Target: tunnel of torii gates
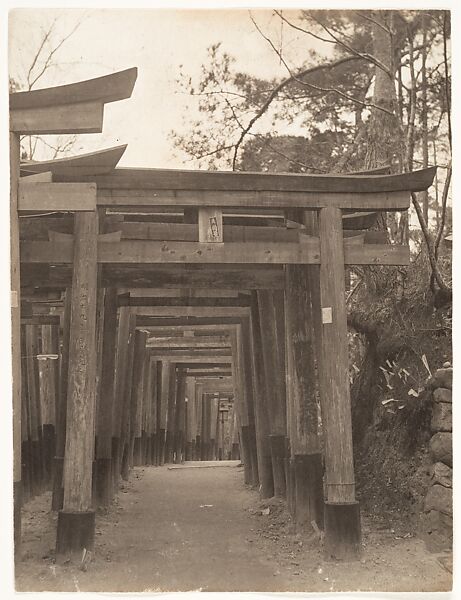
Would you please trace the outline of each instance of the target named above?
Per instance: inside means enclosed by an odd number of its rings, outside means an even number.
[[[388,244],[385,232],[370,230],[379,211],[407,211],[413,191],[426,190],[434,180],[435,168],[390,176],[387,169],[349,175],[320,175],[116,168],[126,146],[48,162],[20,162],[20,135],[102,133],[104,104],[130,98],[138,71],[134,68],[67,86],[10,94],[11,198],[11,286],[13,376],[14,511],[16,551],[20,548],[22,503],[45,490],[52,489],[52,509],[57,511],[56,558],[76,559],[94,546],[95,508],[110,505],[121,478],[127,479],[133,466],[218,458],[241,458],[245,482],[259,488],[261,497],[284,496],[297,524],[323,528],[326,556],[355,559],[361,549],[361,524],[354,480],[345,293],[345,268],[349,265],[409,265],[409,246]]]

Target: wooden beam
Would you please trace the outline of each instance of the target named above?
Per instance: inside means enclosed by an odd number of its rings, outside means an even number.
[[[430,186],[437,170],[433,167],[428,169],[394,175],[342,175],[283,174],[222,171],[201,171],[162,169],[116,169],[110,176],[102,176],[97,179],[98,188],[104,188],[108,190],[125,190],[130,189],[154,191],[158,190],[185,191],[210,191],[214,193],[220,191],[241,191],[254,190],[258,192],[299,192],[352,194],[358,196],[368,193],[375,193],[399,191],[422,191]]]
[[[136,241],[106,242],[98,244],[98,262],[105,264],[150,264],[154,263],[173,264],[259,264],[320,264],[320,248],[318,238],[312,237],[298,244],[284,243],[271,244],[259,243],[204,244],[189,242],[172,242],[168,243]],[[360,245],[344,243],[345,264],[409,265],[409,246],[395,245],[365,244]],[[72,250],[73,242],[64,242],[22,241],[21,246],[21,263],[37,263],[66,264],[72,262]]]
[[[182,348],[230,348],[230,343],[226,337],[217,335],[215,339],[211,336],[199,336],[198,339],[187,337],[160,338],[156,337],[152,337],[148,338],[146,346],[150,348],[169,348],[173,349]]]
[[[204,370],[197,364],[195,369],[191,366],[187,367],[187,373],[189,376],[200,377],[206,377],[211,376],[220,377],[232,377],[232,371],[224,369],[218,370]]]
[[[41,172],[37,172],[36,174],[31,174],[25,177],[21,177],[20,181],[20,185],[26,185],[34,183],[52,183],[53,179],[53,175],[51,171],[45,171]]]
[[[95,211],[96,207],[96,185],[92,183],[32,183],[20,181],[19,188],[18,211],[60,211],[64,212],[73,211]]]
[[[158,308],[159,307],[208,307],[212,308],[223,307],[235,308],[242,307],[247,307],[250,301],[244,297],[234,297],[230,298],[218,297],[147,297],[131,297],[127,298],[123,296],[119,296],[118,303],[120,307],[126,305],[134,307]]]
[[[23,108],[10,111],[10,131],[23,135],[69,134],[98,133],[102,133],[104,105],[102,102],[83,102],[78,104],[71,104],[56,106],[47,106],[36,108]]]
[[[150,356],[154,356],[157,360],[161,360],[167,362],[198,364],[208,364],[212,363],[216,365],[225,364],[230,365],[232,361],[232,354],[230,353],[223,355],[217,355],[214,353],[198,354],[194,352],[185,353],[159,352],[155,349],[150,348],[148,349]]]
[[[76,177],[87,175],[98,175],[110,173],[115,168],[126,149],[128,145],[124,144],[111,148],[64,158],[47,161],[26,161],[21,163],[21,172],[25,170],[39,174],[46,172],[52,175],[72,175]],[[38,176],[37,174],[23,179],[25,182]]]
[[[125,99],[131,96],[137,76],[137,68],[130,68],[125,70],[100,77],[65,85],[23,92],[12,93],[9,97],[10,110],[47,108],[53,106],[69,105],[92,102],[98,102],[107,103]]]
[[[121,295],[128,293],[130,294],[130,298],[150,298],[154,297],[169,298],[237,298],[242,294],[237,290],[228,290],[210,289],[206,290],[200,289],[176,289],[148,288],[119,287],[117,292]]]
[[[137,316],[190,317],[196,318],[205,317],[224,318],[229,317],[234,318],[238,318],[248,315],[248,307],[212,307],[190,306],[159,306],[157,307],[134,307],[133,309]]]
[[[98,179],[98,193],[97,200],[98,206],[109,208],[116,207],[170,206],[223,208],[228,207],[252,207],[260,209],[287,208],[299,208],[315,210],[329,206],[334,206],[341,209],[376,211],[401,211],[410,208],[410,191],[356,192],[316,192],[276,191],[256,191],[250,186],[247,191],[218,190],[209,191],[205,190],[196,191],[190,190],[141,190],[137,188],[129,190],[99,188],[100,184]]]

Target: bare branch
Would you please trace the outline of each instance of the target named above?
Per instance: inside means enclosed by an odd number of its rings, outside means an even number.
[[[421,208],[415,192],[411,192],[412,202],[418,217],[419,222],[426,242],[429,260],[431,265],[433,275],[440,289],[447,294],[451,294],[451,290],[445,283],[441,274],[434,251],[434,246],[432,241],[432,237],[430,233]]]
[[[372,63],[386,73],[389,77],[393,78],[391,71],[382,63],[373,56],[368,53],[363,53],[358,51],[351,46],[345,42],[341,40],[336,36],[323,24],[314,17],[310,17],[325,30],[338,44],[342,46],[351,53],[364,59]]]
[[[376,25],[382,29],[391,36],[391,32],[392,33],[389,28],[386,27],[381,23],[371,17],[367,15],[365,15],[363,11],[353,11],[354,13],[355,14],[363,19],[368,21]]]
[[[75,32],[79,27],[81,25],[81,21],[78,21],[72,29],[67,35],[63,37],[55,47],[51,49],[39,74],[29,84],[29,91],[49,68],[52,64],[52,58],[56,53],[62,46]]]

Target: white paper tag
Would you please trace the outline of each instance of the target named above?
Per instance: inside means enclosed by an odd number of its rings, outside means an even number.
[[[333,322],[332,317],[332,307],[326,307],[322,308],[322,323],[325,324],[329,324]]]
[[[11,308],[18,308],[18,292],[15,290],[11,290]]]

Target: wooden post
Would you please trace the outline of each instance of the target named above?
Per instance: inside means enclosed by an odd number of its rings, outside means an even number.
[[[125,398],[124,399],[126,372],[126,366],[128,354],[128,345],[130,333],[131,312],[129,307],[119,307],[116,349],[115,385],[113,415],[113,432],[112,445],[113,467],[113,480],[114,490],[117,491],[121,472],[123,450],[122,441],[122,429]]]
[[[42,429],[40,406],[39,383],[37,354],[38,354],[37,325],[26,325],[25,329],[27,380],[29,416],[30,428],[30,449],[31,487],[32,495],[39,495],[43,490],[43,468]]]
[[[133,443],[134,439],[131,435],[131,418],[132,412],[133,390],[132,384],[133,380],[134,351],[135,347],[135,337],[136,315],[130,312],[129,329],[126,358],[126,363],[122,366],[125,370],[123,394],[123,406],[121,436],[122,459],[121,466],[121,475],[123,480],[128,481],[130,470],[132,466],[132,459]]]
[[[97,409],[96,442],[96,503],[100,506],[108,506],[112,500],[114,488],[113,459],[112,454],[114,418],[115,391],[114,387],[117,332],[117,299],[116,288],[105,288],[104,300],[103,335],[101,362],[101,374]]]
[[[153,399],[151,364],[151,358],[148,352],[144,352],[144,370],[143,387],[142,410],[142,430],[141,434],[142,438],[142,464],[147,465],[152,465],[152,421]]]
[[[234,400],[232,415],[232,434],[230,437],[232,446],[231,447],[231,460],[239,460],[240,458],[239,432],[237,421],[237,416],[235,404]]]
[[[327,500],[325,506],[325,550],[328,557],[341,558],[356,558],[361,552],[361,535],[359,505],[355,498],[355,484],[353,462],[352,431],[348,363],[347,323],[344,281],[344,258],[341,209],[327,206],[319,211],[319,229],[321,256],[320,275],[320,311],[316,316],[321,324],[319,368],[319,384],[325,448],[325,468]]]
[[[194,460],[195,454],[196,423],[196,411],[195,388],[196,386],[194,377],[186,377],[186,392],[185,392],[187,401],[186,406],[186,436],[185,459],[187,461]]]
[[[267,394],[265,383],[260,322],[256,295],[254,292],[252,296],[251,317],[251,334],[250,338],[251,344],[250,352],[252,361],[255,413],[256,437],[258,456],[258,469],[260,485],[260,494],[261,498],[268,498],[274,496],[274,483],[271,451],[269,418],[266,400]]]
[[[210,460],[216,460],[217,434],[217,428],[219,409],[219,397],[214,396],[209,400],[211,400],[210,421]]]
[[[64,497],[63,510],[59,512],[56,551],[57,557],[76,555],[80,561],[83,549],[92,550],[94,546],[95,514],[92,508],[92,470],[94,451],[94,436],[96,367],[95,344],[97,282],[97,239],[98,225],[96,213],[87,213],[75,214],[74,247],[74,267],[72,285],[71,327],[70,336],[66,447],[64,467]]]
[[[161,382],[161,386],[159,398],[160,402],[158,413],[159,415],[158,427],[159,437],[159,465],[162,466],[165,464],[166,454],[166,434],[167,426],[168,404],[169,395],[172,364],[165,361],[159,362],[161,373],[161,377],[159,378]]]
[[[31,497],[32,493],[31,454],[31,443],[30,422],[27,377],[27,367],[25,331],[25,326],[21,325],[20,329],[21,337],[20,335],[21,351],[20,355],[21,365],[21,456],[22,460],[21,479],[21,486],[22,500],[25,504]],[[18,518],[16,511],[14,517]],[[17,508],[15,503],[14,509]]]
[[[185,370],[182,368],[178,368],[177,373],[176,411],[175,438],[175,450],[174,463],[180,463],[184,462],[185,458],[184,454],[186,413],[186,383]]]
[[[195,453],[194,460],[202,460],[202,446],[203,442],[201,433],[202,431],[203,409],[203,392],[202,394],[203,386],[200,384],[196,384],[195,389],[195,403],[196,425],[196,436]]]
[[[11,291],[12,377],[12,409],[13,431],[13,477],[14,517],[14,549],[16,558],[20,556],[21,530],[22,484],[21,485],[22,470],[21,447],[22,443],[21,436],[21,336],[20,291],[20,264],[19,241],[18,192],[20,169],[20,140],[19,135],[10,132],[10,277]]]
[[[58,365],[58,346],[55,331],[55,326],[47,324],[41,326],[41,355],[38,361],[40,388],[40,396],[42,415],[42,432],[45,485],[46,489],[50,489],[52,484],[53,461],[55,454],[55,435],[56,413],[56,384],[57,380],[56,373]]]
[[[280,321],[283,317],[283,307],[281,299],[276,297],[273,292],[266,290],[258,290],[257,295],[258,301],[265,379],[269,421],[271,432],[270,436],[274,487],[274,496],[285,496],[286,492],[285,460],[286,456],[286,401],[285,378],[285,340],[280,329]]]
[[[147,331],[135,330],[134,357],[131,390],[132,397],[131,406],[131,444],[133,448],[133,466],[140,466],[142,463],[141,441],[142,437],[142,406],[146,347]]]
[[[285,308],[286,333],[287,383],[287,401],[288,433],[290,440],[291,457],[294,461],[294,474],[295,482],[292,501],[296,525],[301,528],[306,527],[310,529],[312,520],[316,522],[319,527],[323,527],[323,485],[322,462],[318,437],[318,414],[316,392],[315,354],[314,335],[310,291],[308,283],[308,266],[300,265],[286,265]]]
[[[244,468],[244,480],[245,484],[250,484],[253,480],[249,441],[248,426],[249,426],[248,411],[246,400],[241,358],[241,350],[238,335],[238,330],[232,332],[230,337],[232,349],[232,373],[234,384],[234,396],[236,403],[239,435],[240,453]]]
[[[167,463],[173,463],[174,455],[175,422],[176,408],[177,378],[176,367],[176,363],[170,363],[168,386],[168,392],[167,419],[165,461]]]
[[[65,294],[64,308],[61,319],[60,328],[62,332],[62,345],[59,368],[60,372],[59,383],[59,392],[56,410],[56,446],[54,462],[54,474],[52,500],[52,511],[58,511],[63,508],[64,490],[63,476],[64,474],[64,460],[66,441],[67,417],[67,404],[69,361],[69,352],[71,309],[72,297],[71,288],[67,288]]]

